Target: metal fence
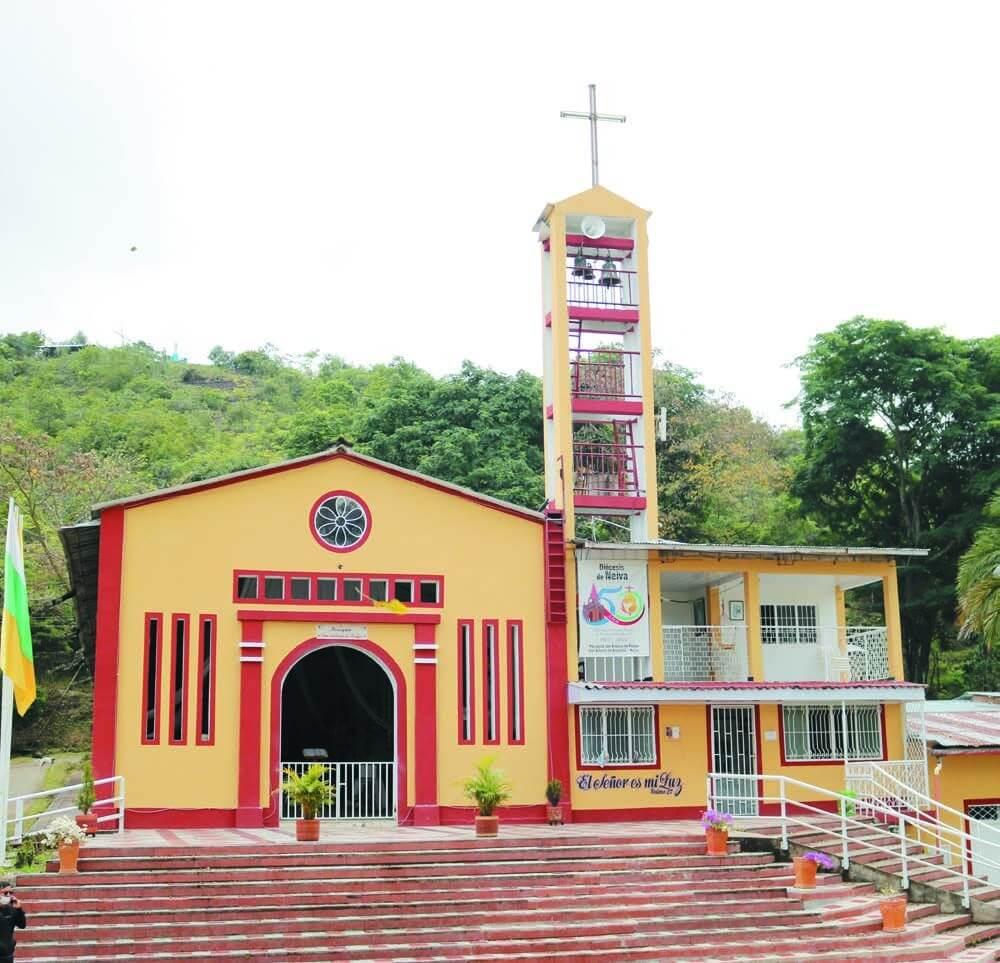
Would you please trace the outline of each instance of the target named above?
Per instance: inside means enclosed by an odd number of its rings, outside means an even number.
[[[336,790],[333,799],[316,814],[319,819],[389,819],[396,817],[396,777],[395,762],[332,762],[320,763],[298,762],[282,762],[282,770],[301,775],[313,765],[322,765],[326,771],[327,782]],[[301,818],[301,809],[281,792],[281,819]]]
[[[663,625],[662,630],[665,681],[746,681],[748,675],[746,626],[729,625],[723,626]]]

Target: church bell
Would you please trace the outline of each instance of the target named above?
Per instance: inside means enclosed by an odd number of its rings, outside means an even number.
[[[572,273],[574,277],[579,277],[585,280],[592,280],[594,277],[594,271],[589,261],[583,254],[582,244],[574,260]]]
[[[617,286],[621,284],[621,279],[614,262],[609,255],[602,265],[602,275],[599,283],[603,286],[608,287]]]

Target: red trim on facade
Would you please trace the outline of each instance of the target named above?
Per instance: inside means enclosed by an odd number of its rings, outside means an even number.
[[[102,526],[104,517],[110,513],[226,486],[340,458],[441,492],[471,501],[481,506],[539,524],[543,521],[535,512],[512,505],[506,505],[468,490],[454,488],[434,479],[401,469],[378,460],[358,456],[346,449],[339,449],[334,451],[321,453],[309,458],[303,458],[240,473],[230,476],[195,484],[181,490],[169,490],[130,500],[124,499],[118,504],[112,503],[101,509]]]
[[[500,646],[499,621],[494,619],[482,620],[481,626],[482,646],[483,744],[488,745],[496,745],[500,743],[501,719],[499,700],[499,687]],[[493,657],[491,663],[488,642],[488,631],[492,627],[493,649]],[[490,737],[490,704],[493,708],[493,738]],[[489,669],[492,669],[492,684],[489,680]]]
[[[240,701],[238,783],[236,826],[261,826],[263,822],[260,795],[262,668],[262,662],[245,662],[240,660]],[[241,641],[263,642],[263,621],[242,621]],[[254,656],[262,658],[262,649],[253,648]]]
[[[546,406],[545,412],[545,416],[547,420],[552,420],[554,416],[554,408],[552,404]]]
[[[124,538],[124,509],[119,507],[105,511],[101,517],[97,590],[94,702],[92,729],[92,758],[94,779],[102,779],[116,775],[115,764],[116,720],[118,704],[118,667],[119,661],[121,584]],[[97,786],[98,801],[110,797],[115,793],[111,783]]]
[[[415,716],[414,733],[415,798],[414,809],[414,825],[437,825],[440,821],[437,792],[437,665],[427,662],[419,662],[414,665],[415,680],[414,709]],[[414,632],[414,644],[434,644],[437,638],[434,625],[416,625]],[[415,658],[436,656],[436,650],[414,648]]]
[[[254,604],[304,606],[338,606],[371,607],[375,604],[371,599],[371,581],[383,580],[387,582],[387,594],[389,599],[395,598],[395,587],[397,582],[412,583],[414,601],[404,603],[408,608],[431,609],[443,609],[445,584],[444,576],[439,574],[316,572],[249,569],[235,569],[232,575],[232,601],[237,604]],[[281,578],[283,582],[282,599],[268,599],[263,596],[264,578]],[[353,579],[362,581],[362,600],[349,601],[344,600],[344,581]],[[241,577],[255,577],[258,581],[258,594],[253,598],[239,595],[238,586]],[[309,599],[292,599],[290,579],[309,579]],[[320,579],[336,582],[336,599],[319,599],[317,583]],[[437,586],[438,601],[434,603],[419,602],[421,583],[431,583]]]
[[[217,658],[218,644],[217,617],[213,614],[201,614],[199,617],[197,678],[196,693],[197,699],[195,745],[210,746],[215,745],[216,719]],[[203,674],[205,637],[205,625],[210,625],[211,650],[209,658],[208,699],[208,728],[207,736],[203,736],[205,729],[205,722],[203,708],[206,681]]]
[[[270,754],[268,778],[269,791],[269,806],[263,814],[263,825],[276,826],[279,820],[279,808],[281,720],[282,687],[287,674],[295,664],[316,650],[331,646],[342,646],[359,650],[374,658],[391,676],[395,685],[396,705],[395,709],[397,802],[397,820],[400,825],[409,822],[411,815],[407,808],[407,728],[408,722],[406,680],[394,658],[380,646],[369,640],[343,640],[310,638],[301,643],[288,653],[275,670],[270,683]]]
[[[581,234],[572,234],[566,233],[566,248],[580,246],[612,250],[621,250],[630,251],[634,250],[635,242],[631,238],[604,236],[594,239]]]
[[[237,620],[243,622],[307,622],[314,623],[321,622],[344,623],[393,624],[403,625],[410,624],[420,624],[435,625],[440,623],[442,617],[438,614],[418,613],[397,614],[386,612],[309,612],[241,609],[236,612]]]
[[[365,501],[355,493],[344,490],[333,490],[322,495],[313,503],[308,516],[309,529],[315,541],[326,550],[341,555],[357,550],[365,544],[370,536],[373,526],[373,518],[371,510]],[[323,539],[316,530],[315,519],[316,512],[322,503],[332,498],[340,496],[354,500],[362,509],[365,515],[367,525],[364,533],[359,541],[351,546],[343,547],[337,547],[330,544]]]
[[[475,707],[475,620],[459,620],[457,628],[457,704],[458,744],[463,745],[474,744],[476,740]],[[465,644],[463,628],[468,630],[468,707],[465,706],[465,694],[463,690],[463,676],[465,657]],[[468,736],[465,731],[464,719],[466,708],[468,715]]]
[[[168,714],[168,741],[170,745],[183,745],[187,743],[188,699],[191,647],[190,628],[191,616],[187,613],[172,613],[170,623],[170,669],[169,684],[170,700]],[[182,652],[181,692],[178,700],[176,677],[177,673],[177,659],[179,648]],[[182,644],[178,646],[178,624],[184,625]],[[180,736],[175,738],[178,720]]]
[[[644,510],[647,503],[645,496],[599,496],[574,494],[573,501],[576,508],[630,510]]]
[[[154,745],[160,743],[160,721],[162,682],[162,653],[166,635],[162,612],[146,612],[144,621],[142,685],[142,704],[140,724],[140,743],[144,745]],[[157,636],[154,672],[155,676],[153,695],[154,705],[149,707],[149,634],[150,624],[155,621],[157,628]],[[153,733],[150,738],[147,734],[147,720],[151,707],[153,712]]]
[[[233,828],[237,826],[237,811],[232,809],[126,808],[125,817],[125,828],[130,829],[193,829],[216,828]]]
[[[500,806],[496,811],[501,823],[546,823],[547,811],[545,804],[516,804],[508,806]],[[462,825],[473,826],[477,809],[473,806],[440,806],[440,825]]]
[[[568,308],[568,317],[573,320],[590,321],[588,320],[607,321],[625,323],[639,323],[639,310],[634,308],[623,308],[619,309],[607,308],[591,308],[570,304]]]
[[[566,551],[563,516],[561,512],[550,507],[547,511],[541,546],[544,565],[546,617],[545,640],[546,705],[547,717],[547,757],[548,779],[560,780],[563,788],[563,809],[566,822],[572,819],[572,784],[570,774],[570,721],[567,678],[567,624],[568,607],[565,564]]]
[[[781,765],[790,767],[803,766],[831,766],[844,765],[844,757],[826,760],[790,760],[786,758],[784,727],[783,721],[784,713],[784,704],[779,703],[777,707],[778,725],[778,736]],[[885,704],[879,704],[882,747],[882,755],[877,759],[861,759],[852,761],[865,762],[888,761],[888,749],[886,735]],[[830,706],[839,713],[839,705],[832,703],[818,703],[812,704],[794,704],[790,707],[805,705]],[[858,705],[853,703],[849,705]]]
[[[582,414],[608,414],[637,416],[642,414],[643,410],[642,402],[636,401],[616,401],[579,398],[573,398],[571,402],[572,412]]]
[[[525,741],[524,665],[524,633],[522,620],[507,620],[507,678],[508,682],[507,707],[508,726],[507,737],[509,745],[523,745]],[[519,723],[519,733],[515,734],[515,717]],[[518,659],[513,658],[516,649]],[[517,667],[516,675],[514,670],[515,662]],[[515,714],[515,703],[518,710]]]
[[[687,820],[698,820],[705,810],[705,805],[699,806],[651,807],[633,807],[618,809],[573,809],[573,821],[580,823],[598,823],[640,821]]]
[[[638,764],[599,765],[595,764],[584,764],[582,760],[582,735],[580,723],[580,708],[598,708],[602,709],[613,708],[637,708],[641,706],[629,706],[593,704],[589,704],[585,706],[575,705],[574,709],[576,769],[581,772],[626,771],[643,772],[647,770],[657,770],[661,768],[660,723],[660,717],[659,706],[654,704],[654,734],[655,762]]]

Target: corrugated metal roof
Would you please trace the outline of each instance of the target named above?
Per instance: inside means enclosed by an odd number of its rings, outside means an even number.
[[[950,711],[946,712],[933,711],[932,704],[928,704],[926,715],[926,731],[928,744],[947,749],[972,748],[989,748],[1000,747],[1000,708],[985,708],[981,706],[975,710]]]
[[[784,545],[735,544],[687,543],[663,540],[649,542],[607,543],[587,541],[580,544],[582,548],[605,552],[645,550],[654,550],[674,555],[772,556],[779,555],[850,557],[866,556],[871,557],[908,556],[923,557],[929,555],[929,550],[918,548]]]

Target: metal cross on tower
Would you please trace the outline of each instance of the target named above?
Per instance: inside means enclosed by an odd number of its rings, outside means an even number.
[[[596,85],[590,84],[589,89],[589,101],[590,107],[589,112],[565,111],[559,112],[562,118],[571,118],[586,119],[590,121],[591,135],[592,185],[597,186],[599,182],[598,177],[598,150],[597,121],[604,121],[625,123],[627,118],[623,115],[599,114],[596,109]]]

